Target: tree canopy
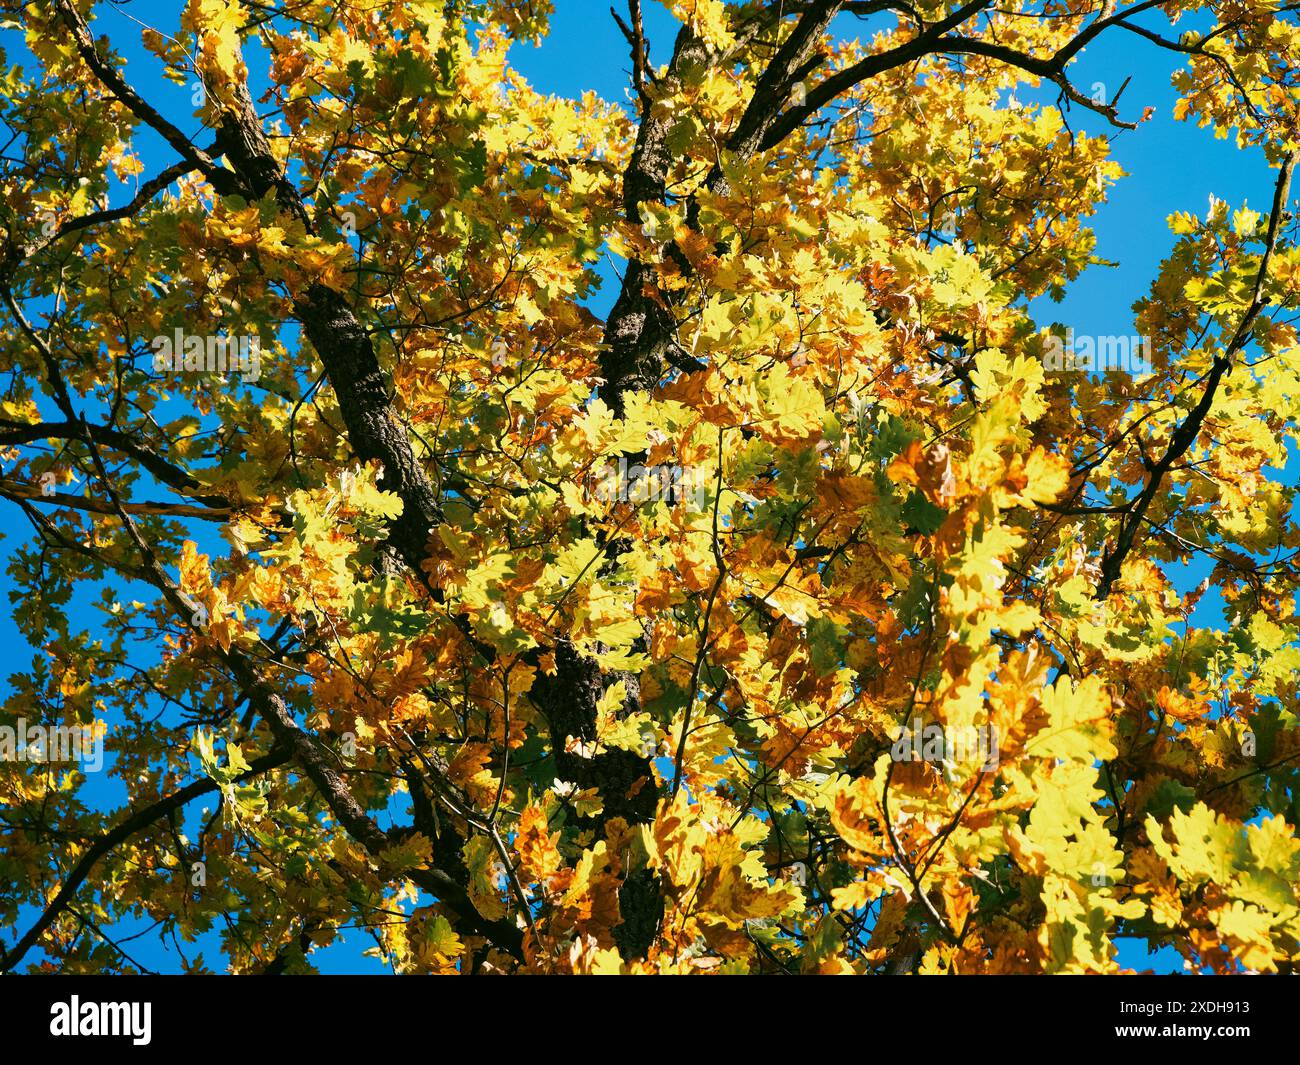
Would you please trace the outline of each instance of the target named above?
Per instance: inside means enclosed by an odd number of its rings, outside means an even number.
[[[157,70],[194,93],[181,119],[80,0],[2,0],[0,10],[28,56],[6,58],[0,95],[0,455],[13,621],[31,646],[11,648],[0,726],[82,729],[108,752],[102,773],[9,746],[0,778],[0,970],[136,971],[114,928],[132,920],[175,942],[219,932],[222,957],[187,956],[190,971],[305,972],[344,928],[366,927],[396,973],[1114,973],[1117,936],[1176,949],[1194,970],[1287,972],[1300,951],[1295,478],[1286,471],[1300,411],[1299,258],[1290,184],[1300,141],[1300,5],[1268,1],[664,0],[677,25],[666,63],[652,63],[640,0],[614,10],[628,50],[590,60],[628,70],[627,100],[544,96],[510,66],[510,46],[547,32],[547,0],[296,0],[291,4],[193,0],[169,13],[126,5]],[[1042,320],[1041,308],[1099,259],[1089,220],[1122,175],[1108,137],[1070,124],[1082,111],[1142,137],[1143,108],[1071,79],[1081,50],[1137,36],[1180,94],[1175,117],[1264,153],[1275,195],[1265,211],[1219,201],[1136,234],[1169,250],[1132,312],[1137,354],[1089,327]],[[1222,604],[1223,623],[1192,617],[1205,596]]]

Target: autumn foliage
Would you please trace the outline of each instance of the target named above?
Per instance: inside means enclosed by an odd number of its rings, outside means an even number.
[[[188,956],[187,968],[303,973],[344,928],[366,927],[397,973],[1114,973],[1117,936],[1175,948],[1194,970],[1287,972],[1300,953],[1297,529],[1288,459],[1300,411],[1300,264],[1289,187],[1299,140],[1300,22],[1267,0],[1157,4],[671,0],[677,35],[651,63],[640,0],[618,8],[628,51],[591,60],[629,69],[629,101],[543,96],[509,65],[512,44],[547,32],[543,0],[310,0],[281,7],[199,0],[134,27],[153,66],[123,62],[98,6],[77,0],[4,1],[10,48],[0,95],[0,339],[6,356],[0,434],[13,621],[31,647],[11,646],[0,723],[100,724],[108,768],[0,761],[0,970],[131,971],[113,928],[143,919],[168,939],[219,933],[222,957]],[[1157,219],[1141,238],[1169,249],[1132,319],[1153,352],[1149,373],[1066,372],[1044,364],[1065,330],[1041,309],[1097,258],[1089,220],[1122,175],[1103,130],[1142,126],[1142,108],[1074,85],[1072,60],[1137,26],[1180,94],[1175,117],[1264,152],[1274,202]],[[216,370],[197,353],[214,338],[255,338],[261,362]],[[197,338],[193,362],[156,360],[155,337]],[[942,741],[976,733],[994,742],[977,753]],[[918,757],[895,753],[912,728]]]

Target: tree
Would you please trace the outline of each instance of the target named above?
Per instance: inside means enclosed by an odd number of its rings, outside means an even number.
[[[169,120],[161,86],[122,61],[82,0],[5,1],[37,64],[5,73],[0,181],[0,331],[10,371],[0,413],[4,497],[24,540],[9,551],[15,622],[35,650],[14,668],[0,720],[7,730],[75,728],[110,752],[111,802],[86,764],[10,753],[0,767],[2,969],[135,970],[113,924],[144,917],[171,940],[218,929],[231,972],[304,972],[344,926],[364,925],[397,972],[1109,972],[1120,934],[1174,947],[1197,969],[1286,971],[1300,952],[1295,491],[1283,471],[1300,409],[1296,224],[1289,210],[1300,62],[1295,4],[902,2],[674,0],[671,59],[653,65],[640,0],[614,13],[630,47],[631,106],[541,96],[507,65],[510,44],[546,32],[541,0],[263,5],[191,0],[173,25],[141,26],[143,45],[192,98],[194,122]],[[1169,256],[1135,310],[1135,341],[1035,321],[1029,305],[1098,261],[1087,221],[1120,175],[1107,138],[1070,127],[1080,110],[1142,134],[1122,97],[1075,85],[1070,65],[1088,43],[1136,34],[1171,71],[1183,118],[1263,151],[1277,171],[1272,208],[1172,216]],[[618,256],[617,296],[603,321],[589,309],[608,255]],[[1193,625],[1192,612],[1213,589],[1228,624]]]

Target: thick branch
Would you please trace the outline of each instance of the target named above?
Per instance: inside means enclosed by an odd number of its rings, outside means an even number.
[[[222,192],[228,191],[229,177],[209,154],[196,146],[176,127],[169,122],[128,84],[116,68],[99,55],[87,25],[70,0],[55,0],[55,6],[69,29],[78,53],[97,78],[123,106],[162,137],[193,168],[201,171]]]

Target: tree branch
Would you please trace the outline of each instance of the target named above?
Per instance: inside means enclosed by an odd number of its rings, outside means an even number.
[[[1254,284],[1251,300],[1222,354],[1215,356],[1199,401],[1172,435],[1165,452],[1152,466],[1143,490],[1126,508],[1126,516],[1121,519],[1115,545],[1103,555],[1100,578],[1094,597],[1099,601],[1107,598],[1132,547],[1148,508],[1161,487],[1164,477],[1195,441],[1212,406],[1220,383],[1231,370],[1234,357],[1245,345],[1256,320],[1265,304],[1263,289],[1276,245],[1279,227],[1289,194],[1293,169],[1300,155],[1296,151],[1283,162],[1276,184],[1263,253]]]

